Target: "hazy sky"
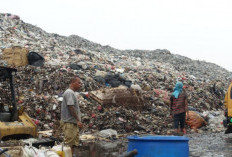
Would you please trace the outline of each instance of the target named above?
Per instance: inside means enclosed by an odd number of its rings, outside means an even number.
[[[23,21],[37,26],[50,33],[55,33],[66,36],[75,34],[97,43],[104,45],[109,45],[118,49],[144,49],[148,50],[161,49],[168,49],[171,53],[178,54],[194,59],[202,60],[215,63],[231,71],[232,71],[232,0],[36,0],[1,0],[0,8],[0,12],[5,13],[12,13],[20,16]]]

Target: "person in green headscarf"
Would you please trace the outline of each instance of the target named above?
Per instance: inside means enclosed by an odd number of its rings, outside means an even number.
[[[183,83],[181,82],[177,82],[176,84],[173,92],[170,99],[170,113],[173,118],[174,122],[174,127],[176,132],[179,133],[180,131],[186,134],[185,123],[186,111],[188,117],[188,110],[187,95],[184,89],[183,88]]]

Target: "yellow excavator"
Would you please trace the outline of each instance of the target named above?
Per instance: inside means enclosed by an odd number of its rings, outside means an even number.
[[[226,108],[225,115],[226,118],[223,122],[224,126],[227,128],[225,132],[225,134],[232,133],[232,82],[231,82],[225,96],[224,100],[225,108]]]
[[[0,66],[0,140],[2,140],[13,137],[19,138],[22,137],[37,137],[37,128],[36,126],[28,115],[28,114],[24,112],[24,108],[22,107],[18,107],[16,102],[16,98],[14,82],[14,75],[16,75],[17,69],[5,67]]]

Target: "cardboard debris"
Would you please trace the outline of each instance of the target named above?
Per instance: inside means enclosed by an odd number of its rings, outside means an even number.
[[[17,46],[15,46],[11,48],[7,48],[3,50],[3,54],[2,58],[7,61],[9,65],[16,67],[28,65],[28,61],[27,57],[28,53],[28,49]]]
[[[92,98],[97,101],[101,104],[104,105],[108,105],[123,106],[129,108],[139,109],[138,108],[142,109],[144,105],[141,95],[137,95],[137,93],[136,92],[132,90],[132,91],[125,87],[118,87],[116,88],[106,88],[102,90],[92,91],[90,93],[91,98]]]

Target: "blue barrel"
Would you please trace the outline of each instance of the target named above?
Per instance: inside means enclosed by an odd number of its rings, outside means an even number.
[[[128,144],[128,152],[133,150],[136,149],[137,149],[138,153],[139,154],[134,157],[188,157],[189,155],[189,148],[188,144],[189,138],[182,136],[144,136],[140,137],[136,136],[128,136],[129,143]]]

